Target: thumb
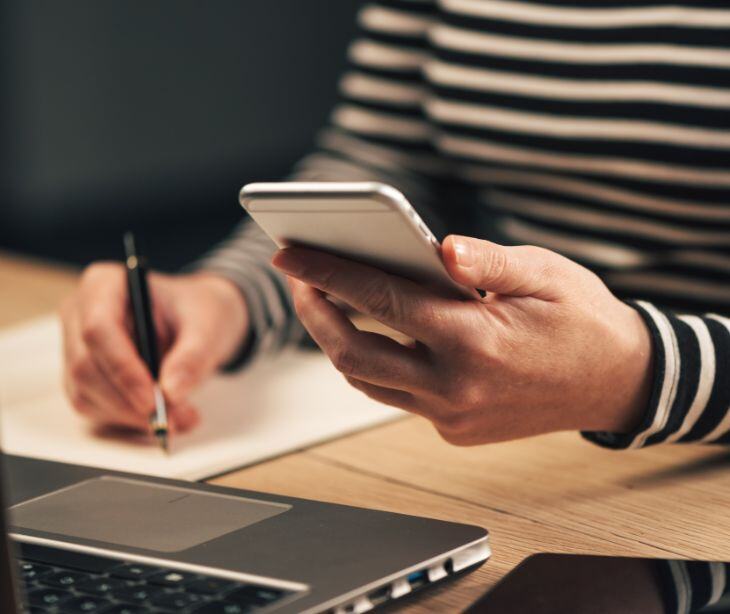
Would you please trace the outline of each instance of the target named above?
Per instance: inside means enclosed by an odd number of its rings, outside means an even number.
[[[163,358],[160,370],[160,385],[165,396],[173,403],[182,403],[191,392],[208,376],[216,369],[218,363],[214,349],[217,341],[205,334],[205,328],[189,324],[180,328],[176,335],[170,348]]]
[[[559,255],[541,248],[530,246],[507,247],[483,240],[450,234],[445,240],[442,247],[442,255],[446,268],[453,279],[462,285],[500,294],[515,296],[532,296],[546,300],[554,300],[562,295],[560,279],[555,270],[563,259]]]

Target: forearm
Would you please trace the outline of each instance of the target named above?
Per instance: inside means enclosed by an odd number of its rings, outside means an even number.
[[[238,367],[252,357],[262,353],[274,352],[287,345],[299,343],[306,335],[294,314],[285,278],[271,267],[269,262],[276,248],[273,242],[251,220],[243,220],[229,237],[193,265],[195,269],[208,271],[229,279],[239,288],[246,303],[249,319],[250,332],[244,345],[229,367]]]
[[[422,116],[421,105],[426,92],[420,81],[420,64],[425,58],[422,47],[431,12],[406,2],[399,11],[412,14],[403,24],[402,40],[396,53],[388,53],[387,65],[383,65],[383,45],[373,31],[368,15],[379,7],[366,5],[360,13],[361,35],[350,45],[349,58],[353,67],[340,80],[341,102],[333,110],[328,127],[319,134],[316,148],[296,165],[289,179],[303,181],[379,181],[393,186],[402,191],[430,225],[443,216],[439,213],[450,209],[439,195],[439,188],[448,170],[443,160],[434,155],[429,126]],[[303,338],[304,333],[294,315],[288,288],[283,277],[271,268],[269,262],[276,247],[254,224],[243,223],[229,239],[195,265],[231,279],[241,289],[249,308],[253,334],[244,352],[272,351]]]

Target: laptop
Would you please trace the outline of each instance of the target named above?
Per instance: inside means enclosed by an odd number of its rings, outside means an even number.
[[[313,612],[358,613],[401,599],[479,567],[490,555],[487,531],[481,527],[215,486],[104,470],[10,455],[0,456],[0,490],[6,501],[0,505],[0,523],[4,532],[0,554],[0,610],[6,612],[134,614],[144,612],[195,612],[199,614],[240,614],[244,612]]]

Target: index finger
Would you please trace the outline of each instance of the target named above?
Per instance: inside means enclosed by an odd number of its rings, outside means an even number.
[[[437,340],[444,335],[435,324],[448,315],[448,300],[431,293],[414,282],[385,272],[376,268],[315,250],[296,247],[281,249],[273,257],[272,264],[283,272],[343,301],[359,311],[415,339],[426,343]]]
[[[81,283],[79,302],[82,338],[92,353],[93,358],[134,410],[142,413],[149,412],[154,405],[152,377],[138,353],[125,324],[127,302],[126,281],[123,269],[111,269],[91,275]]]

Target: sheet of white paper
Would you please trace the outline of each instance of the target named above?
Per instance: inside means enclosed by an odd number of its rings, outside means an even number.
[[[131,439],[99,434],[71,409],[62,391],[61,378],[60,325],[55,317],[47,317],[3,332],[0,336],[0,429],[3,449],[7,453],[146,474],[187,479],[201,479],[397,418],[402,412],[375,402],[350,387],[324,356],[314,352],[291,350],[269,360],[263,360],[239,374],[216,376],[193,397],[201,409],[202,423],[191,433],[173,438],[171,456],[165,456],[148,437]]]

